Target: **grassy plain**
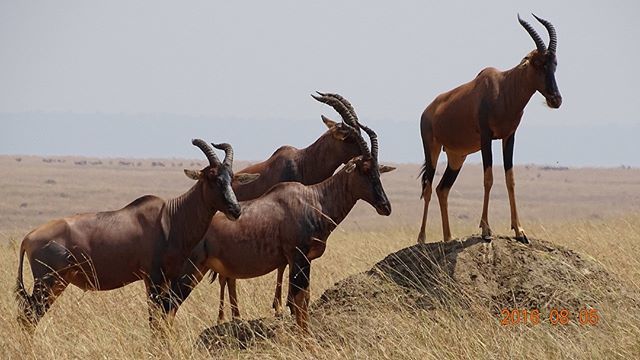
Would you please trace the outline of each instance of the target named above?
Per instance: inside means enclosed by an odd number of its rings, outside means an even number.
[[[40,324],[32,341],[22,333],[15,319],[17,312],[12,290],[15,283],[18,248],[22,238],[28,231],[50,219],[76,213],[117,209],[139,196],[150,193],[165,197],[177,196],[192,184],[182,173],[182,168],[199,168],[204,162],[181,159],[95,159],[56,157],[49,163],[38,157],[0,156],[0,353],[3,358],[140,358],[147,357],[210,358],[211,354],[193,346],[201,331],[214,323],[217,315],[217,284],[201,284],[180,310],[168,346],[161,348],[151,342],[143,284],[137,283],[110,292],[85,292],[69,287]],[[465,308],[456,306],[431,310],[399,311],[392,295],[377,301],[372,298],[365,311],[337,308],[329,315],[312,317],[312,328],[317,329],[315,340],[300,340],[292,326],[286,324],[277,337],[246,349],[222,348],[212,355],[224,358],[303,358],[312,356],[318,358],[500,358],[526,357],[579,358],[638,358],[640,354],[640,309],[636,303],[605,304],[599,309],[603,321],[592,327],[539,325],[535,326],[501,326],[495,313],[480,307]],[[517,195],[522,223],[530,236],[568,247],[598,263],[622,283],[629,294],[640,294],[640,169],[604,168],[559,169],[530,165],[516,167]],[[418,165],[399,163],[397,171],[383,175],[383,182],[393,206],[393,215],[385,218],[378,216],[370,206],[360,202],[329,239],[328,250],[312,267],[312,301],[340,280],[367,270],[390,253],[414,244],[422,208],[419,198]],[[482,202],[482,168],[478,165],[466,165],[450,195],[450,214],[454,236],[466,236],[476,233]],[[239,294],[244,318],[270,317],[275,274],[260,278],[239,282]],[[495,233],[510,236],[508,203],[501,170],[496,168],[489,218]],[[437,201],[434,196],[428,226],[428,241],[440,241],[441,231]],[[31,277],[27,265],[24,274],[29,287]],[[372,283],[383,293],[391,289]],[[237,168],[248,164],[238,161]]]

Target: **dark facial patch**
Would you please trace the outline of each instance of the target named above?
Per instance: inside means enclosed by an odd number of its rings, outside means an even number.
[[[229,166],[222,166],[217,169],[217,175],[214,176],[213,179],[209,179],[210,184],[209,185],[221,193],[222,199],[222,210],[228,217],[231,216],[234,220],[240,216],[240,206],[231,185],[233,177],[233,172]]]
[[[545,88],[548,95],[554,95],[552,96],[558,95],[559,92],[555,78],[555,72],[557,66],[555,56],[551,55],[547,57],[547,60],[544,65],[545,77]]]
[[[552,74],[547,74],[545,80],[546,93],[552,96],[555,96],[558,92],[557,84],[555,78],[554,74],[550,73]]]
[[[216,183],[219,188],[223,193],[224,197],[226,201],[232,202],[232,198],[233,198],[229,192],[233,191],[231,187],[232,175],[230,171],[223,171],[225,170],[219,172],[218,176],[216,178]]]

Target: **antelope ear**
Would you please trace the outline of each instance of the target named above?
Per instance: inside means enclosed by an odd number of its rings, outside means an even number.
[[[345,171],[346,173],[350,173],[355,169],[356,165],[357,164],[353,161],[349,161],[345,166]]]
[[[396,167],[384,165],[379,165],[379,171],[381,174],[384,173],[389,172],[397,169],[396,168]]]
[[[238,185],[242,185],[250,183],[256,180],[260,177],[260,174],[239,173],[234,175],[234,181],[236,181]]]
[[[334,121],[328,118],[323,115],[321,115],[321,118],[325,125],[330,129],[336,126],[337,122]]]
[[[330,129],[331,134],[334,138],[338,140],[343,141],[349,137],[350,133],[345,127],[342,123],[337,123],[335,126]]]
[[[184,169],[184,172],[187,177],[194,180],[199,180],[202,176],[202,172],[199,170],[194,170]]]

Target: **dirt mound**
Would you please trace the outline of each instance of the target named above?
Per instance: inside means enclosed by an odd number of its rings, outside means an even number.
[[[391,313],[452,307],[459,309],[484,309],[498,315],[502,309],[538,310],[546,317],[552,309],[566,309],[574,314],[585,308],[600,308],[601,303],[614,304],[618,301],[635,301],[633,297],[626,295],[624,286],[611,274],[593,259],[549,242],[534,239],[526,245],[506,237],[499,237],[488,243],[479,237],[470,237],[466,239],[442,243],[418,244],[389,255],[368,271],[351,276],[337,283],[311,305],[311,321],[317,339],[334,336],[333,319],[346,316],[363,326],[368,316],[362,315],[382,312],[389,317]],[[276,337],[280,329],[292,326],[293,319],[264,318],[245,322],[228,323],[207,329],[201,334],[200,344],[210,349],[220,346],[246,347],[257,340]]]
[[[568,249],[542,240],[533,239],[531,244],[522,244],[511,238],[499,237],[488,243],[478,237],[471,237],[463,240],[443,243],[418,244],[389,255],[367,272],[345,279],[326,291],[314,305],[316,311],[348,310],[374,303],[376,298],[389,297],[385,287],[397,287],[395,296],[400,297],[399,306],[407,306],[425,309],[454,304],[463,306],[480,305],[496,313],[505,308],[547,311],[554,308],[573,311],[595,307],[600,303],[620,296],[624,289],[616,278],[591,258]]]

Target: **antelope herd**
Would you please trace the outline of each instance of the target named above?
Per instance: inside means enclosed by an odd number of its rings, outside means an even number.
[[[187,192],[169,201],[149,195],[138,198],[120,210],[70,216],[43,224],[27,234],[20,247],[17,282],[15,291],[20,310],[18,320],[31,333],[58,296],[71,284],[85,290],[111,290],[142,279],[145,284],[149,306],[149,323],[156,331],[161,321],[171,322],[181,304],[210,270],[212,282],[217,275],[220,283],[218,322],[224,322],[224,295],[228,287],[233,319],[240,317],[235,280],[259,277],[278,270],[273,305],[276,316],[282,315],[282,282],[285,268],[289,267],[287,303],[301,331],[309,333],[309,314],[311,262],[324,254],[330,234],[347,216],[358,200],[364,200],[383,216],[391,215],[391,206],[379,176],[395,168],[378,164],[379,143],[376,132],[360,122],[352,105],[339,94],[317,93],[313,98],[332,107],[343,119],[339,122],[321,116],[328,130],[305,149],[282,146],[267,160],[233,173],[233,150],[230,144],[211,144],[226,153],[221,162],[212,147],[200,138],[191,142],[206,155],[209,165],[201,170],[185,170],[185,174],[196,182]],[[421,173],[424,207],[418,242],[424,243],[428,208],[439,153],[446,151],[448,164],[436,191],[440,206],[444,241],[452,240],[448,219],[448,194],[468,154],[481,150],[484,169],[484,199],[480,225],[483,237],[490,242],[492,234],[487,215],[490,190],[493,182],[491,140],[502,139],[505,175],[511,212],[511,226],[518,241],[528,242],[517,213],[514,190],[513,157],[515,133],[529,99],[537,90],[544,96],[549,107],[558,109],[563,101],[555,81],[557,37],[552,23],[534,16],[549,32],[548,48],[533,27],[518,16],[518,21],[534,40],[536,47],[515,67],[505,72],[486,67],[471,81],[439,96],[423,111],[420,124],[425,160]],[[26,254],[34,279],[32,294],[28,294],[23,282],[23,263]]]

